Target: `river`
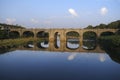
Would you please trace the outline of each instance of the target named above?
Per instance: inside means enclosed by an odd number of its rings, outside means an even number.
[[[0,54],[0,80],[120,80],[120,63],[116,61],[120,61],[120,60],[115,60],[120,58],[113,57],[108,54],[109,53],[96,51],[92,52],[93,51],[80,52],[75,52],[73,48],[73,52],[71,51],[57,51],[41,50],[35,50],[31,48],[35,47],[34,45],[30,45],[28,46],[32,47],[27,49],[24,45],[25,49],[18,47]],[[71,46],[73,47],[72,44]],[[118,57],[120,57],[119,55]]]

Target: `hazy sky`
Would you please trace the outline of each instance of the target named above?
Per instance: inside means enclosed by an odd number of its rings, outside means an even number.
[[[13,24],[17,24],[25,26],[28,28],[81,28],[89,26],[87,25],[92,25],[94,26],[101,23],[105,23],[108,24],[108,23],[113,21],[120,20],[120,0],[0,0],[0,22],[4,23]]]

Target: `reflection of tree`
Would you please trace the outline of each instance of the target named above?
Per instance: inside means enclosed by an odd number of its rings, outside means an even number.
[[[85,32],[83,35],[83,39],[86,40],[96,40],[97,36],[95,32],[89,31]]]
[[[5,46],[0,47],[0,54],[5,54],[3,53],[9,52],[15,50],[15,47],[16,48],[18,47],[14,45],[14,46],[5,47]],[[13,48],[14,48],[14,49],[13,49]]]
[[[30,41],[24,44],[25,49],[26,48],[32,48],[34,43],[33,41]],[[31,45],[32,45],[32,46],[31,47]]]
[[[112,49],[108,50],[109,49],[105,50],[112,60],[120,64],[120,48],[118,49],[114,49],[110,50]]]
[[[97,44],[96,45],[96,41],[83,41],[83,45],[86,47],[88,48],[86,49],[92,49],[92,50],[96,48]]]
[[[119,43],[120,37],[116,36],[110,36],[108,37],[101,37],[99,40],[99,44],[101,48],[105,50],[107,54],[111,57],[112,60],[118,63],[120,63],[120,41]]]

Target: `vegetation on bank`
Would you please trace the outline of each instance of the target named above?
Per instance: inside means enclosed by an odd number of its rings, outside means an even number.
[[[4,23],[0,23],[0,29],[22,29],[26,28],[22,26],[17,24],[16,25],[12,25]]]
[[[15,44],[15,46],[23,44],[29,41],[37,41],[41,42],[45,40],[49,40],[47,39],[41,39],[37,38],[35,39],[31,37],[32,38],[24,38],[12,39],[0,40],[0,47],[7,46],[14,46]]]
[[[99,44],[104,48],[112,49],[113,48],[120,48],[120,35],[114,35],[112,36],[101,36],[99,39]]]
[[[120,29],[120,20],[118,20],[113,22],[112,22],[108,24],[102,24],[102,23],[96,26],[89,25],[89,26],[84,29]]]

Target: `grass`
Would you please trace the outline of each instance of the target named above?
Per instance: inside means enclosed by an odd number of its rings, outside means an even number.
[[[0,40],[0,47],[5,46],[10,46],[17,45],[15,46],[23,44],[29,41],[38,41],[40,42],[46,39],[42,39],[36,38],[37,39],[31,38],[20,38],[16,39],[12,39]]]

